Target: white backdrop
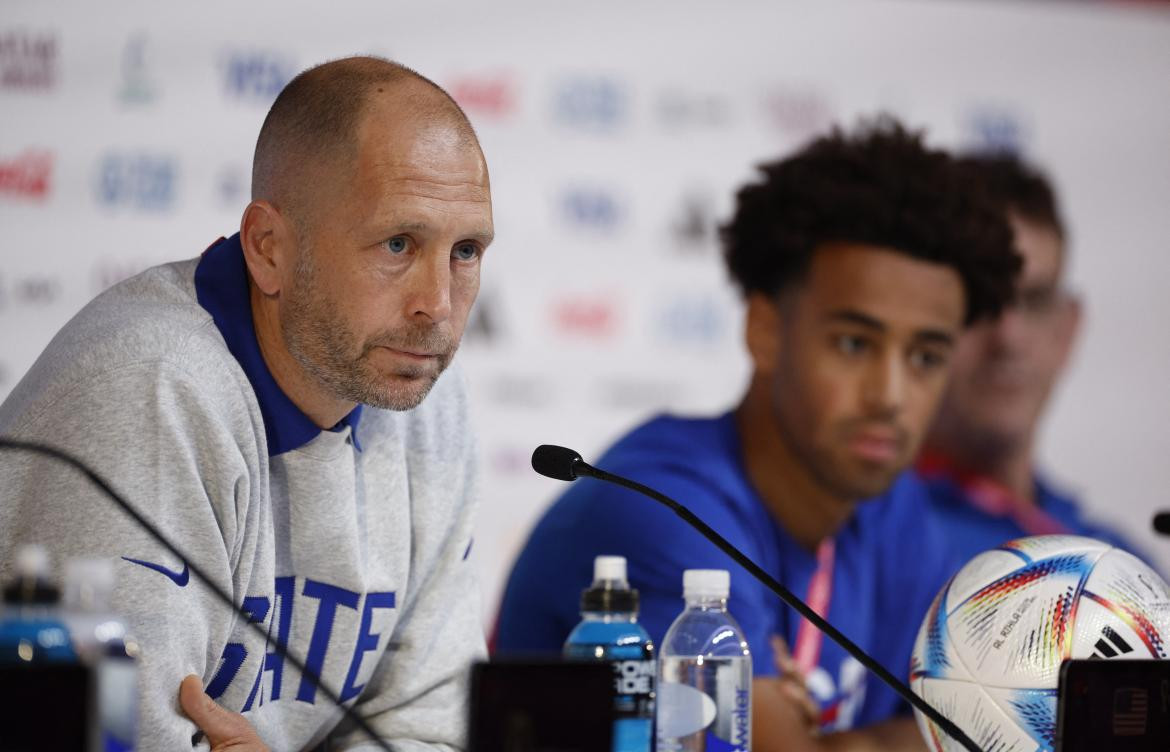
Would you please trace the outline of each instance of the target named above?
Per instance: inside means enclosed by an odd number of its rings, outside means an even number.
[[[1170,507],[1170,339],[1162,329],[1170,316],[1170,211],[1170,13],[1164,8],[1076,3],[912,1],[682,3],[668,0],[574,4],[511,1],[479,4],[333,1],[316,12],[291,13],[281,2],[171,4],[5,1],[0,12],[0,397],[6,396],[53,334],[85,301],[110,284],[153,263],[194,256],[218,236],[234,232],[247,195],[251,150],[266,109],[283,83],[302,68],[333,57],[368,51],[401,60],[450,89],[478,128],[492,173],[498,239],[486,258],[481,298],[461,355],[471,380],[485,467],[484,503],[476,549],[486,585],[485,618],[490,621],[506,569],[536,516],[561,488],[526,469],[531,447],[544,441],[572,445],[591,457],[633,424],[654,411],[711,412],[734,405],[746,378],[738,302],[720,265],[714,229],[755,164],[791,149],[827,124],[882,110],[894,112],[944,146],[1011,145],[1049,168],[1061,189],[1072,230],[1071,277],[1088,302],[1087,331],[1044,430],[1044,461],[1055,477],[1082,493],[1090,510],[1135,536],[1170,570],[1170,545],[1146,533],[1151,512]]]

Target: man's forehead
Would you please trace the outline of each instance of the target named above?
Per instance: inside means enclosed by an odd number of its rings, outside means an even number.
[[[953,267],[914,257],[892,248],[851,244],[841,244],[820,249],[815,253],[804,281],[798,284],[798,294],[824,315],[837,311],[851,311],[881,322],[913,328],[921,325],[935,327],[961,324],[965,311],[965,293],[961,277]]]

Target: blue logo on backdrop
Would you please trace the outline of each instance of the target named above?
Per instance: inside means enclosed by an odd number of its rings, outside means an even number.
[[[148,211],[163,211],[171,208],[175,201],[178,170],[175,159],[169,156],[141,153],[110,153],[103,158],[99,164],[96,189],[97,199],[103,206],[122,207]]]
[[[290,58],[270,52],[260,51],[233,51],[226,54],[223,61],[224,84],[226,93],[232,97],[266,104],[270,104],[284,87],[297,73],[296,65]]]
[[[728,329],[728,310],[717,301],[707,296],[686,296],[676,298],[662,307],[656,316],[657,330],[662,340],[667,343],[682,346],[715,344],[724,339]]]
[[[565,222],[578,228],[596,231],[612,231],[620,225],[624,218],[624,207],[614,194],[604,189],[596,188],[577,187],[566,190],[561,196],[560,209]]]
[[[627,96],[623,87],[612,79],[604,77],[578,77],[564,80],[557,88],[554,97],[554,111],[557,122],[569,127],[592,132],[612,132],[626,120],[628,108]]]
[[[983,106],[973,108],[967,112],[964,118],[965,141],[970,150],[985,152],[1006,152],[1016,154],[1023,152],[1027,136],[1027,129],[1019,114],[1012,109]]]

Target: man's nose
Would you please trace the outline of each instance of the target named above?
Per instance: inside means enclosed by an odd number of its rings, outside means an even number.
[[[875,359],[867,370],[863,387],[863,397],[866,407],[873,412],[884,415],[891,415],[897,413],[903,405],[906,393],[907,381],[906,365],[897,353],[889,352]]]
[[[444,321],[450,316],[451,310],[450,288],[451,284],[450,254],[432,249],[427,249],[411,267],[406,298],[407,312],[410,317],[424,316],[436,323]]]

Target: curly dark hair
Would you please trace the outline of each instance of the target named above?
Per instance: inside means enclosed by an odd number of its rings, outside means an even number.
[[[978,184],[987,197],[1002,211],[1012,211],[1028,221],[1053,229],[1061,240],[1066,239],[1066,229],[1056,194],[1048,177],[1036,166],[1026,162],[1017,155],[1009,152],[995,151],[959,155],[958,168]]]
[[[854,243],[892,248],[909,256],[953,267],[961,277],[966,294],[966,323],[997,314],[1012,297],[1014,282],[1022,261],[1012,248],[1011,230],[1002,211],[998,210],[947,153],[924,146],[921,132],[911,132],[891,117],[885,116],[863,123],[851,134],[836,128],[792,156],[760,166],[763,179],[740,189],[734,216],[721,230],[729,271],[745,295],[760,292],[773,297],[804,277],[815,250],[829,243]]]

